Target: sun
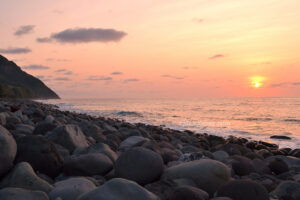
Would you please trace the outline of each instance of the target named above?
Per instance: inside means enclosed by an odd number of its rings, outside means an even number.
[[[251,82],[251,86],[254,88],[259,88],[263,86],[264,85],[265,77],[259,76],[252,76],[254,77],[250,77]]]

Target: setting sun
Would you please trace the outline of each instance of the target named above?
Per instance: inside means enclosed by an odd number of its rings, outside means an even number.
[[[251,80],[251,86],[255,88],[259,88],[263,86],[265,79],[265,77],[259,76],[255,76],[250,78]]]

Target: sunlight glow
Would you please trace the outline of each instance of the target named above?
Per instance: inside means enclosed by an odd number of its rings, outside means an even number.
[[[264,84],[264,82],[266,78],[261,76],[255,76],[250,78],[251,82],[251,86],[254,88],[259,88],[263,86]]]

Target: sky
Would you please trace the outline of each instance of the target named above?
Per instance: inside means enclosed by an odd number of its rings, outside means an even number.
[[[300,0],[294,0],[183,0],[84,0],[0,0],[0,54],[15,62],[25,71],[39,78],[63,98],[179,98],[277,96],[300,96],[300,58],[299,54],[300,40]]]

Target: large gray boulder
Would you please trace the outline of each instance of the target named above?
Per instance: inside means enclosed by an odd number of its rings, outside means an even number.
[[[46,139],[41,136],[33,135],[25,136],[17,139],[18,151],[16,159],[16,162],[28,162],[32,166],[34,170],[47,175],[51,177],[56,177],[62,170],[63,163],[63,159],[56,147],[52,142]]]
[[[43,191],[47,193],[48,193],[54,188],[50,184],[45,181],[37,176],[30,165],[25,162],[23,162],[16,165],[7,176],[4,177],[0,183],[0,188],[13,187],[26,189],[31,190],[38,190]]]
[[[17,146],[15,141],[13,137],[9,131],[2,126],[0,125],[0,168],[0,177],[1,177],[7,173],[9,169],[13,166],[13,162],[15,158],[17,150]]]
[[[100,127],[92,123],[86,122],[81,122],[80,125],[79,125],[83,132],[87,137],[91,137],[97,142],[104,142],[106,139],[107,138],[103,135],[102,130]]]
[[[67,158],[65,159],[64,164],[64,172],[66,175],[73,176],[85,176],[100,175],[104,175],[108,173],[113,167],[113,162],[105,155],[101,153],[96,153],[92,154],[74,155]]]
[[[87,141],[85,136],[81,130],[77,125],[65,125],[56,128],[50,132],[49,132],[44,136],[55,143],[59,144],[63,146],[69,150],[71,152],[72,152],[78,147],[87,147],[89,146],[88,141]]]
[[[120,150],[122,150],[138,146],[140,146],[146,142],[151,140],[148,140],[150,139],[140,136],[131,136],[126,139],[122,141],[119,147]]]
[[[75,177],[77,178],[72,178],[65,180],[57,182],[54,184],[54,188],[50,193],[49,195],[51,200],[55,200],[60,197],[63,200],[75,200],[81,195],[96,189],[96,187],[94,183],[86,178],[82,177]]]
[[[116,153],[107,145],[103,143],[97,143],[93,145],[89,147],[88,146],[87,153],[89,154],[98,153],[102,153],[106,155],[108,157],[114,162],[116,161],[118,157],[117,153]]]
[[[19,188],[5,188],[0,190],[0,199],[3,200],[49,200],[47,194],[41,191],[32,191]]]
[[[216,190],[222,185],[229,181],[231,176],[230,175],[230,170],[227,166],[222,163],[218,161],[206,159],[202,159],[180,164],[166,169],[163,175],[162,179],[179,179],[184,178],[193,180],[201,190],[202,189],[207,192],[212,196]]]
[[[128,150],[120,155],[115,165],[115,172],[117,177],[119,177],[135,181],[140,184],[143,185],[153,182],[158,179],[159,179],[163,171],[163,161],[160,155],[150,150],[146,149],[142,147],[136,147]]]
[[[221,186],[217,192],[217,196],[220,197],[229,197],[235,200],[269,200],[269,195],[266,189],[260,184],[251,180],[233,180]]]
[[[299,182],[291,181],[282,181],[277,187],[271,194],[281,199],[298,200],[300,199],[300,184]]]
[[[78,198],[78,200],[159,200],[159,198],[155,195],[137,184],[135,182],[124,179],[119,178],[115,178],[107,182],[102,186],[90,192],[85,194]]]

